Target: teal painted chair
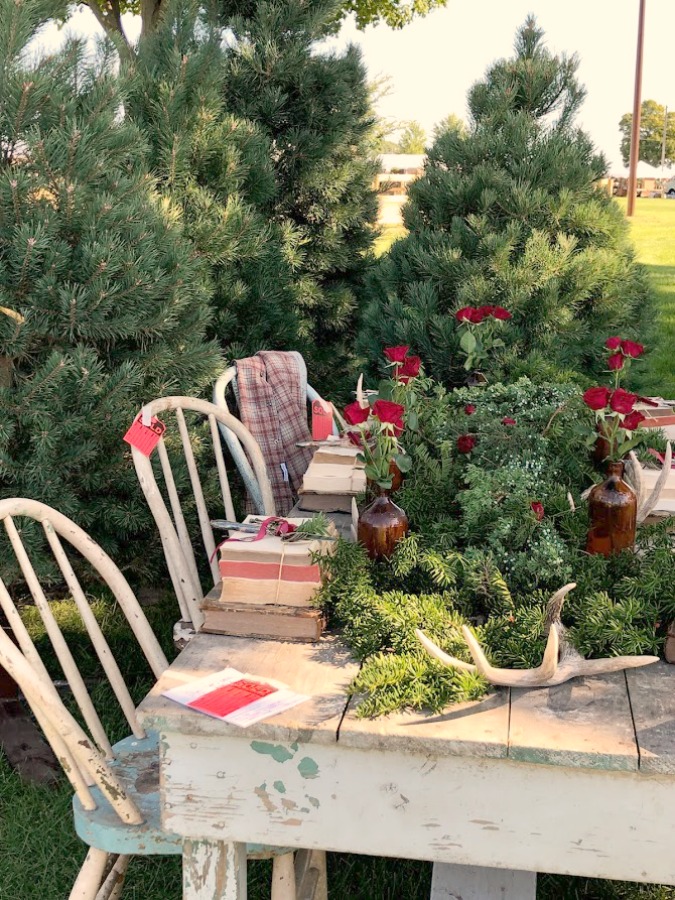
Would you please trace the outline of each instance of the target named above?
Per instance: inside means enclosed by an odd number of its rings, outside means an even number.
[[[26,499],[0,500],[0,516],[27,587],[33,599],[80,714],[83,725],[66,709],[2,579],[0,583],[0,606],[13,630],[17,645],[0,629],[0,663],[18,684],[75,791],[73,803],[75,831],[90,848],[70,895],[70,900],[116,900],[120,897],[130,855],[181,854],[181,839],[162,830],[159,812],[158,758],[157,736],[142,729],[123,677],[75,573],[71,552],[64,549],[64,542],[75,549],[113,593],[154,676],[158,678],[167,667],[167,660],[129,584],[112,560],[81,528],[57,511],[37,501]],[[22,522],[28,519],[38,524],[76,607],[129,729],[130,735],[112,746],[71,651],[55,618],[21,536]],[[282,848],[250,847],[249,856],[274,856],[272,900],[297,900],[293,854]],[[31,547],[37,536],[31,532]]]

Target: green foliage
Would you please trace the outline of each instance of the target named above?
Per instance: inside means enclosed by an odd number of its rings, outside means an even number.
[[[375,122],[361,58],[353,46],[341,55],[321,51],[317,44],[328,35],[334,9],[331,0],[274,0],[232,10],[215,25],[198,4],[176,0],[168,6],[158,30],[139,41],[129,106],[130,116],[146,134],[151,146],[150,160],[162,191],[184,210],[187,231],[201,259],[208,264],[214,314],[210,329],[231,359],[266,349],[298,349],[306,357],[312,380],[328,392],[343,379],[353,353],[356,303],[375,237],[376,198],[371,186],[374,172],[371,150],[375,137]]]
[[[445,668],[427,655],[413,633],[419,627],[450,655],[469,660],[459,626],[471,624],[494,665],[524,669],[540,664],[545,644],[545,613],[548,597],[565,583],[576,581],[562,614],[572,641],[584,655],[599,656],[658,652],[666,624],[675,614],[675,558],[667,524],[640,527],[636,551],[608,559],[584,553],[588,512],[580,494],[599,477],[592,470],[585,439],[589,416],[575,385],[537,384],[522,378],[514,384],[448,391],[427,382],[427,391],[417,397],[418,429],[403,435],[414,465],[396,499],[411,519],[412,534],[400,543],[391,561],[370,564],[361,546],[339,543],[336,554],[323,562],[330,576],[319,598],[363,665],[351,689],[362,696],[360,715],[377,715],[405,707],[442,709],[446,704],[481,697],[487,686],[478,676]],[[468,432],[478,439],[469,456],[456,451],[457,436]],[[541,517],[531,504],[542,504]],[[516,425],[502,424],[508,416]]]
[[[517,35],[515,58],[496,62],[469,94],[471,120],[466,132],[454,127],[440,132],[429,150],[425,174],[411,186],[404,216],[409,235],[396,243],[380,261],[371,281],[371,301],[366,309],[360,347],[365,360],[374,359],[381,345],[410,344],[422,357],[428,374],[449,385],[464,383],[455,311],[465,306],[500,305],[514,313],[499,335],[504,342],[483,365],[488,376],[505,381],[525,373],[540,380],[565,378],[569,372],[596,374],[601,367],[600,342],[609,334],[634,332],[646,307],[647,285],[628,241],[627,226],[615,202],[594,187],[607,166],[586,135],[574,127],[574,117],[585,95],[575,78],[577,59],[552,55],[543,45],[542,33],[530,18]]]
[[[196,394],[222,366],[216,346],[204,339],[209,316],[207,273],[184,236],[179,210],[159,196],[146,167],[147,151],[142,133],[118,114],[125,98],[110,55],[104,54],[95,65],[87,62],[84,45],[70,40],[57,55],[36,60],[26,50],[48,12],[44,4],[29,0],[21,4],[0,0],[0,22],[4,31],[0,48],[0,305],[14,315],[0,314],[0,356],[4,378],[0,390],[0,482],[3,495],[36,497],[59,508],[88,530],[121,563],[147,569],[148,541],[154,530],[122,437],[142,402],[167,393]]]
[[[653,100],[644,100],[641,105],[639,159],[655,167],[660,167],[662,163],[664,124],[666,128],[665,141],[665,165],[670,168],[675,160],[675,111],[667,112],[666,107]],[[632,125],[632,113],[626,113],[620,118],[619,127],[621,138],[620,148],[623,163],[626,167],[629,162]]]
[[[406,123],[403,128],[399,137],[397,149],[397,153],[408,154],[424,154],[427,142],[427,136],[425,131],[419,122],[413,120]]]

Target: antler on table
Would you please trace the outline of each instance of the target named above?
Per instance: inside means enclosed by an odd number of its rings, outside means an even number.
[[[658,656],[624,656],[587,660],[582,657],[566,638],[566,630],[561,620],[561,611],[566,595],[577,586],[574,582],[564,586],[551,597],[547,607],[546,622],[548,637],[542,663],[539,667],[527,670],[502,669],[490,665],[478,641],[467,626],[462,626],[462,633],[474,661],[473,665],[446,654],[420,630],[415,631],[418,638],[429,653],[447,666],[467,671],[477,671],[494,685],[513,687],[549,687],[563,683],[576,676],[597,675],[643,666],[658,661]]]
[[[630,483],[637,495],[637,520],[638,524],[642,523],[654,509],[671,473],[672,455],[671,441],[667,441],[662,469],[651,493],[647,494],[642,467],[635,453],[631,451],[629,455],[628,473]]]

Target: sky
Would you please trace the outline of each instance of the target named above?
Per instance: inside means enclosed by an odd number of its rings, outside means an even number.
[[[379,101],[379,114],[398,121],[417,120],[430,132],[434,124],[451,112],[465,119],[467,92],[494,60],[512,55],[514,35],[529,13],[534,13],[546,34],[547,46],[555,52],[577,53],[580,58],[579,79],[587,88],[587,97],[577,121],[608,159],[611,175],[625,175],[620,152],[619,118],[632,109],[637,35],[638,0],[449,0],[447,7],[435,11],[396,32],[383,24],[360,32],[351,20],[344,23],[340,35],[331,43],[337,50],[351,42],[360,46],[369,77],[389,76],[389,93]],[[675,66],[672,59],[675,42],[675,0],[646,0],[646,24],[642,97],[675,108]],[[77,34],[94,34],[99,28],[89,10],[77,11],[68,27]],[[51,27],[43,35],[40,43],[47,48],[60,41],[63,33]],[[125,17],[125,28],[132,39],[138,33],[138,24]],[[638,174],[659,174],[642,163]]]

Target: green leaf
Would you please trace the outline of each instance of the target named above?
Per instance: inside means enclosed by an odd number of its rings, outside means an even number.
[[[382,399],[386,399],[388,400],[392,399],[392,395],[394,383],[391,379],[384,379],[379,382],[378,387],[378,397]]]
[[[417,411],[413,409],[409,409],[406,415],[406,427],[412,431],[418,431],[419,420]]]
[[[463,351],[467,354],[472,354],[476,347],[477,343],[476,339],[472,332],[466,331],[462,336],[460,340],[460,346]]]
[[[410,456],[406,454],[398,454],[393,458],[402,474],[404,474],[410,471],[412,467],[412,460]]]

